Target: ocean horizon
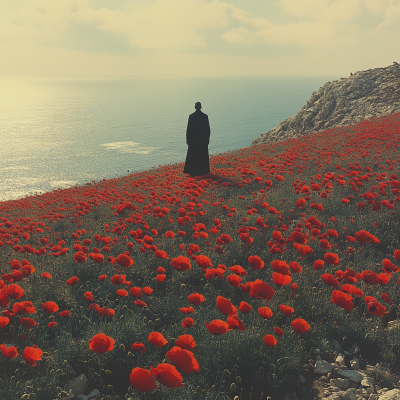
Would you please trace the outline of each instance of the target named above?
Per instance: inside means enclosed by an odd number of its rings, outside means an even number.
[[[202,111],[209,116],[211,130],[209,156],[250,146],[252,141],[301,109],[313,92],[318,90],[323,84],[339,77],[283,77],[277,76],[231,77],[164,77],[88,79],[43,79],[0,78],[1,89],[0,96],[0,136],[2,155],[0,159],[0,201],[17,199],[58,189],[116,177],[164,165],[185,162],[187,149],[186,140],[186,127],[189,114],[194,112],[194,104],[199,100],[202,104]]]

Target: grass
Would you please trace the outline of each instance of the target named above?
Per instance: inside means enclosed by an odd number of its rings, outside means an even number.
[[[323,338],[336,339],[346,348],[357,342],[363,354],[381,358],[389,371],[399,363],[400,343],[394,329],[388,333],[383,329],[388,318],[395,319],[399,300],[399,242],[400,162],[399,147],[400,113],[353,125],[278,143],[243,149],[210,157],[211,175],[193,178],[182,175],[183,163],[17,200],[0,203],[1,317],[0,344],[15,347],[15,357],[0,356],[0,395],[2,399],[27,399],[46,400],[61,397],[68,381],[84,373],[90,383],[90,389],[98,388],[106,399],[114,394],[129,395],[135,399],[263,399],[276,397],[286,387],[298,387],[301,366],[311,357],[313,347],[323,348]],[[162,363],[173,364],[166,354],[183,334],[190,334],[197,345],[191,350],[200,370],[187,373],[175,364],[184,386],[170,388],[156,380],[157,388],[140,394],[129,382],[133,368],[151,369]],[[217,296],[222,296],[234,305],[245,330],[233,329],[219,335],[211,334],[205,324],[215,320],[233,323],[216,305]],[[88,342],[99,332],[114,340],[113,347],[102,353],[93,351]],[[266,283],[276,291],[269,300],[256,297],[250,290],[257,279]],[[242,286],[236,287],[227,278],[238,264],[248,273],[240,276]],[[179,255],[190,260],[191,268],[180,272],[170,264]],[[159,347],[148,342],[149,332],[160,332],[168,343]],[[152,288],[151,294],[143,294],[140,302],[131,293],[132,287]],[[387,371],[376,371],[376,380],[392,384]],[[198,305],[189,303],[188,295],[200,293],[205,301]],[[31,301],[34,311],[26,314],[17,305],[23,301]],[[36,363],[25,355],[34,346],[41,350]],[[256,270],[248,259],[257,255],[266,265]],[[130,347],[135,342],[142,342],[147,350],[141,355]],[[350,299],[332,302],[334,294],[345,290]],[[274,315],[261,319],[258,308],[267,306]],[[296,320],[310,327],[300,333],[291,325]],[[117,257],[124,254],[134,261],[129,268]],[[268,334],[276,338],[276,344],[268,347],[263,340]],[[360,289],[359,296],[349,294],[344,284]],[[248,314],[239,310],[242,301],[253,307]],[[357,232],[368,231],[371,238],[364,243]],[[191,328],[181,326],[186,316],[194,320]],[[99,307],[114,311],[113,316],[102,316]],[[307,221],[312,215],[322,224],[319,228]],[[284,315],[281,305],[293,308],[293,315]],[[179,308],[191,306],[194,312],[185,315]],[[325,260],[322,269],[315,268],[316,260]],[[336,266],[326,253],[338,255]],[[104,262],[95,261],[95,253],[104,255]],[[238,230],[246,226],[250,240]],[[273,268],[273,260],[280,260],[281,266]],[[72,277],[77,277],[77,284],[67,284]],[[200,267],[202,258],[212,265]],[[301,271],[292,265],[293,261],[301,265]],[[46,304],[58,307],[52,310],[42,306]],[[274,331],[275,327],[281,328],[283,336]],[[60,313],[67,310],[71,313],[69,317]],[[295,204],[301,197],[305,205]],[[347,268],[356,274],[344,274]],[[89,291],[94,300],[85,298]],[[199,250],[189,252],[196,244]],[[80,253],[82,262],[75,261]]]

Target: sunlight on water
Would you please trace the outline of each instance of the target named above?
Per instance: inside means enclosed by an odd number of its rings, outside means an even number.
[[[95,79],[89,80],[67,79],[34,79],[0,78],[0,140],[1,146],[0,169],[0,200],[13,199],[72,185],[112,178],[170,163],[184,164],[187,150],[186,139],[186,128],[188,117],[194,110],[194,103],[201,100],[203,107],[202,111],[209,115],[211,130],[209,155],[250,146],[252,140],[279,124],[282,120],[297,113],[314,91],[331,78],[261,77],[226,77],[220,78],[169,78]]]

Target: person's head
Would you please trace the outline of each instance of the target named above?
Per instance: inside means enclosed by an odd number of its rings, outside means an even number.
[[[200,102],[196,102],[195,104],[195,108],[196,110],[200,110],[202,107]]]

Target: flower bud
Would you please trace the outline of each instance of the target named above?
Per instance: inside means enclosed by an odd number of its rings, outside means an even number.
[[[125,351],[125,347],[124,344],[122,344],[119,346],[119,350],[121,351]]]
[[[236,387],[235,383],[232,383],[230,387],[231,392],[232,392],[236,391]]]
[[[271,364],[270,367],[271,371],[275,371],[276,370],[276,366],[273,364]]]
[[[224,370],[223,376],[229,378],[230,378],[230,371],[226,370]]]
[[[241,378],[242,377],[238,376],[236,378],[236,383],[239,384],[241,383]]]
[[[278,381],[277,380],[277,376],[274,374],[272,374],[273,383],[274,382]]]
[[[110,375],[113,373],[109,370],[106,370],[105,374],[106,372],[106,375]]]

